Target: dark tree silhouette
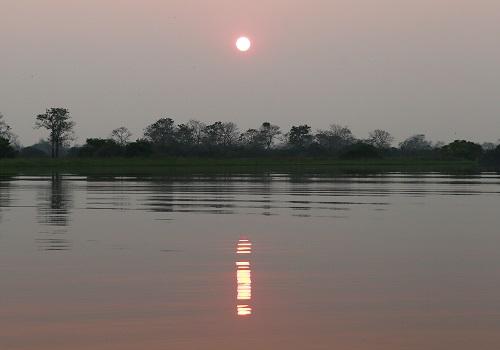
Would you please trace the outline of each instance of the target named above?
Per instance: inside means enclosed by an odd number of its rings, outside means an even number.
[[[130,141],[131,136],[132,138],[132,133],[125,127],[121,127],[113,130],[110,135],[110,138],[114,141],[121,146],[126,146]]]
[[[217,121],[208,125],[194,119],[178,125],[172,118],[161,118],[144,129],[144,138],[131,142],[132,133],[124,126],[113,131],[108,139],[89,138],[84,146],[74,146],[64,154],[70,156],[93,157],[120,157],[177,156],[250,157],[301,156],[347,158],[366,158],[381,157],[394,158],[406,156],[430,159],[464,159],[479,160],[484,163],[500,163],[498,149],[495,144],[489,143],[481,145],[462,140],[456,141],[446,146],[442,143],[430,143],[423,134],[413,135],[399,144],[399,148],[391,147],[394,139],[389,132],[379,129],[370,132],[368,139],[356,139],[349,127],[333,124],[327,129],[312,133],[309,125],[305,124],[291,127],[290,131],[280,138],[281,132],[280,127],[265,121],[257,128],[251,128],[239,134],[236,123]],[[51,152],[54,158],[59,156],[61,145],[71,137],[74,125],[67,110],[62,108],[51,108],[44,114],[37,116],[36,126],[50,130],[49,143],[42,142],[13,153],[12,145],[3,135],[10,135],[10,129],[0,114],[0,158],[18,154],[23,157],[41,157]]]
[[[348,127],[344,127],[336,124],[332,124],[328,130],[319,130],[315,138],[320,147],[326,150],[330,153],[334,153],[338,152],[344,148],[351,145],[356,141],[351,131]]]
[[[342,152],[341,157],[345,159],[361,159],[378,158],[380,157],[380,153],[379,149],[372,145],[365,142],[360,141],[346,147]]]
[[[9,140],[3,137],[0,137],[0,159],[3,158],[7,158],[14,157],[16,153]]]
[[[259,131],[260,137],[262,138],[262,142],[264,143],[266,150],[270,150],[274,143],[276,138],[281,134],[280,126],[274,125],[268,122],[264,122],[260,128]]]
[[[248,129],[248,130],[241,134],[239,140],[240,144],[244,147],[253,150],[263,150],[266,146],[266,141],[263,134],[258,130],[254,129]]]
[[[125,148],[112,139],[106,139],[92,138],[86,140],[86,144],[79,150],[79,155],[86,157],[116,157],[124,155]]]
[[[432,145],[431,142],[427,141],[424,134],[418,134],[408,138],[400,144],[400,148],[403,153],[409,154],[413,154],[424,151],[428,151],[432,149]]]
[[[146,128],[144,133],[145,139],[149,141],[154,145],[164,150],[168,147],[173,145],[175,141],[175,135],[176,133],[174,120],[170,118],[162,118],[157,121]]]
[[[153,154],[153,149],[152,145],[149,141],[142,139],[129,143],[126,147],[125,152],[126,156],[131,157],[147,157]]]
[[[205,129],[205,141],[207,145],[212,148],[215,147],[221,148],[222,150],[226,150],[230,148],[236,144],[238,139],[238,129],[235,123],[229,122],[221,122],[219,121],[209,125]]]
[[[483,148],[478,144],[469,141],[461,140],[455,140],[455,141],[441,148],[448,155],[455,158],[459,158],[473,160],[479,159],[483,153]]]
[[[64,108],[52,108],[46,110],[46,113],[38,115],[36,118],[36,128],[44,128],[48,130],[50,134],[49,139],[51,146],[51,158],[58,158],[60,150],[64,142],[71,140],[73,136],[73,130],[75,123],[72,121],[68,110]]]
[[[384,130],[377,129],[369,133],[368,143],[374,146],[379,149],[389,149],[394,141],[394,137],[388,132]]]
[[[299,126],[292,126],[290,131],[287,136],[288,144],[294,148],[299,149],[303,149],[309,146],[313,140],[313,136],[310,131],[311,131],[311,127],[307,125],[301,125]]]
[[[5,122],[4,117],[2,113],[0,113],[0,137],[9,141],[9,144],[13,136],[13,134],[11,130],[11,127]]]
[[[189,124],[181,124],[177,126],[176,131],[175,137],[178,144],[186,148],[189,148],[194,146],[195,144],[195,140],[194,127],[188,123]]]

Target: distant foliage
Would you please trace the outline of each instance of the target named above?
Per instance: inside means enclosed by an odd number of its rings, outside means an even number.
[[[336,124],[332,124],[328,130],[319,130],[315,137],[315,139],[320,148],[324,150],[328,153],[338,153],[347,147],[355,143],[355,139],[351,131],[348,127],[342,126]]]
[[[473,160],[477,160],[480,159],[484,151],[481,145],[471,142],[463,140],[455,140],[455,141],[441,148],[448,155],[454,158]]]
[[[482,158],[483,163],[490,165],[495,166],[497,170],[500,168],[500,144],[493,149],[487,150],[484,154]]]
[[[426,136],[423,134],[417,134],[419,135],[414,135],[408,138],[400,143],[400,147],[401,151],[405,154],[413,155],[424,152],[432,150],[432,144],[430,141],[426,140]]]
[[[128,143],[125,149],[125,155],[128,157],[148,157],[152,155],[153,153],[153,148],[151,143],[146,140],[142,139],[134,142]]]
[[[124,146],[119,144],[115,140],[111,139],[105,139],[91,138],[86,140],[86,144],[79,150],[79,155],[85,157],[118,157],[124,155]]]
[[[0,136],[0,158],[11,158],[15,156],[16,155],[16,151],[12,145],[11,144],[9,139]]]
[[[26,158],[48,158],[49,154],[41,150],[35,146],[31,146],[22,148],[19,154],[21,157]]]
[[[341,155],[341,158],[348,159],[363,159],[380,158],[381,154],[380,149],[371,144],[361,141],[355,143],[346,147]]]
[[[372,130],[366,139],[356,138],[349,127],[333,123],[328,129],[317,130],[314,134],[309,124],[292,125],[288,132],[283,133],[280,127],[269,122],[264,122],[258,127],[240,131],[237,125],[232,122],[217,121],[209,124],[194,120],[178,124],[171,118],[164,117],[145,127],[143,135],[134,141],[131,132],[123,126],[113,130],[107,138],[88,138],[83,146],[76,146],[69,148],[69,143],[73,138],[74,123],[71,119],[68,109],[62,108],[50,108],[43,114],[36,116],[36,127],[47,129],[49,133],[48,141],[42,141],[16,152],[16,138],[0,113],[0,157],[12,157],[18,155],[28,158],[33,157],[61,156],[98,157],[160,157],[164,156],[201,157],[292,157],[297,156],[320,157],[332,157],[344,159],[358,159],[408,157],[439,160],[448,159],[459,159],[475,161],[500,166],[500,146],[494,143],[485,143],[481,145],[465,140],[457,140],[448,144],[439,142],[434,144],[423,134],[416,134],[399,143],[399,147],[393,147],[394,137],[387,131],[380,129]]]

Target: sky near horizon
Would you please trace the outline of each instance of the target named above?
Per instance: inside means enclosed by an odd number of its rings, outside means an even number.
[[[259,126],[264,121],[271,121],[286,129],[299,123],[306,123],[317,129],[336,123],[349,126],[357,137],[366,137],[369,131],[379,128],[388,130],[400,140],[412,134],[424,133],[433,141],[465,138],[477,141],[495,141],[500,138],[500,0],[251,0],[0,0],[0,110],[26,146],[45,136],[42,131],[33,129],[34,117],[49,107],[68,107],[77,124],[76,131],[80,145],[88,137],[106,137],[115,127],[126,126],[139,138],[145,126],[166,115],[181,123],[193,118],[203,121],[234,121],[243,129]],[[239,35],[249,35],[254,47],[245,54],[236,51],[234,44]]]

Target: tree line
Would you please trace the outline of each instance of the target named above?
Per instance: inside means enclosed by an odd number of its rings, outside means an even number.
[[[75,124],[67,108],[51,108],[35,117],[35,128],[48,130],[49,138],[29,147],[21,147],[15,134],[0,113],[0,158],[13,157],[49,157],[53,158],[66,157],[117,157],[188,156],[234,157],[287,156],[334,157],[344,159],[358,159],[392,157],[422,157],[436,159],[456,159],[479,160],[500,163],[500,145],[491,143],[479,144],[465,140],[457,140],[448,144],[430,142],[423,134],[412,135],[395,147],[393,136],[387,131],[378,129],[369,133],[369,137],[365,139],[356,138],[347,126],[332,124],[328,129],[313,131],[308,124],[293,126],[286,131],[269,122],[263,122],[259,127],[241,131],[235,123],[219,121],[209,124],[194,120],[179,124],[169,117],[160,118],[144,129],[143,135],[136,139],[132,139],[133,134],[124,126],[111,131],[108,138],[88,138],[83,146],[69,146],[74,139],[74,130]]]

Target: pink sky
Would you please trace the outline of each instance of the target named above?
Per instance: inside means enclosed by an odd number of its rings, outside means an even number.
[[[0,6],[2,17],[0,24],[0,110],[26,145],[44,135],[33,127],[33,116],[51,106],[64,106],[70,109],[76,122],[80,143],[90,136],[106,136],[114,128],[125,124],[139,137],[143,128],[157,118],[167,115],[181,122],[194,118],[206,121],[234,120],[243,128],[255,127],[266,119],[287,128],[302,121],[320,129],[334,123],[349,125],[357,136],[363,137],[374,128],[387,129],[400,139],[415,133],[426,133],[431,139],[447,141],[456,138],[470,138],[479,141],[494,141],[499,137],[500,123],[500,79],[498,34],[500,30],[500,2],[485,0],[470,1],[456,0],[336,0],[330,1],[256,0],[250,1],[132,0],[3,0]],[[241,34],[249,35],[255,41],[252,51],[246,55],[236,53],[233,41]]]

